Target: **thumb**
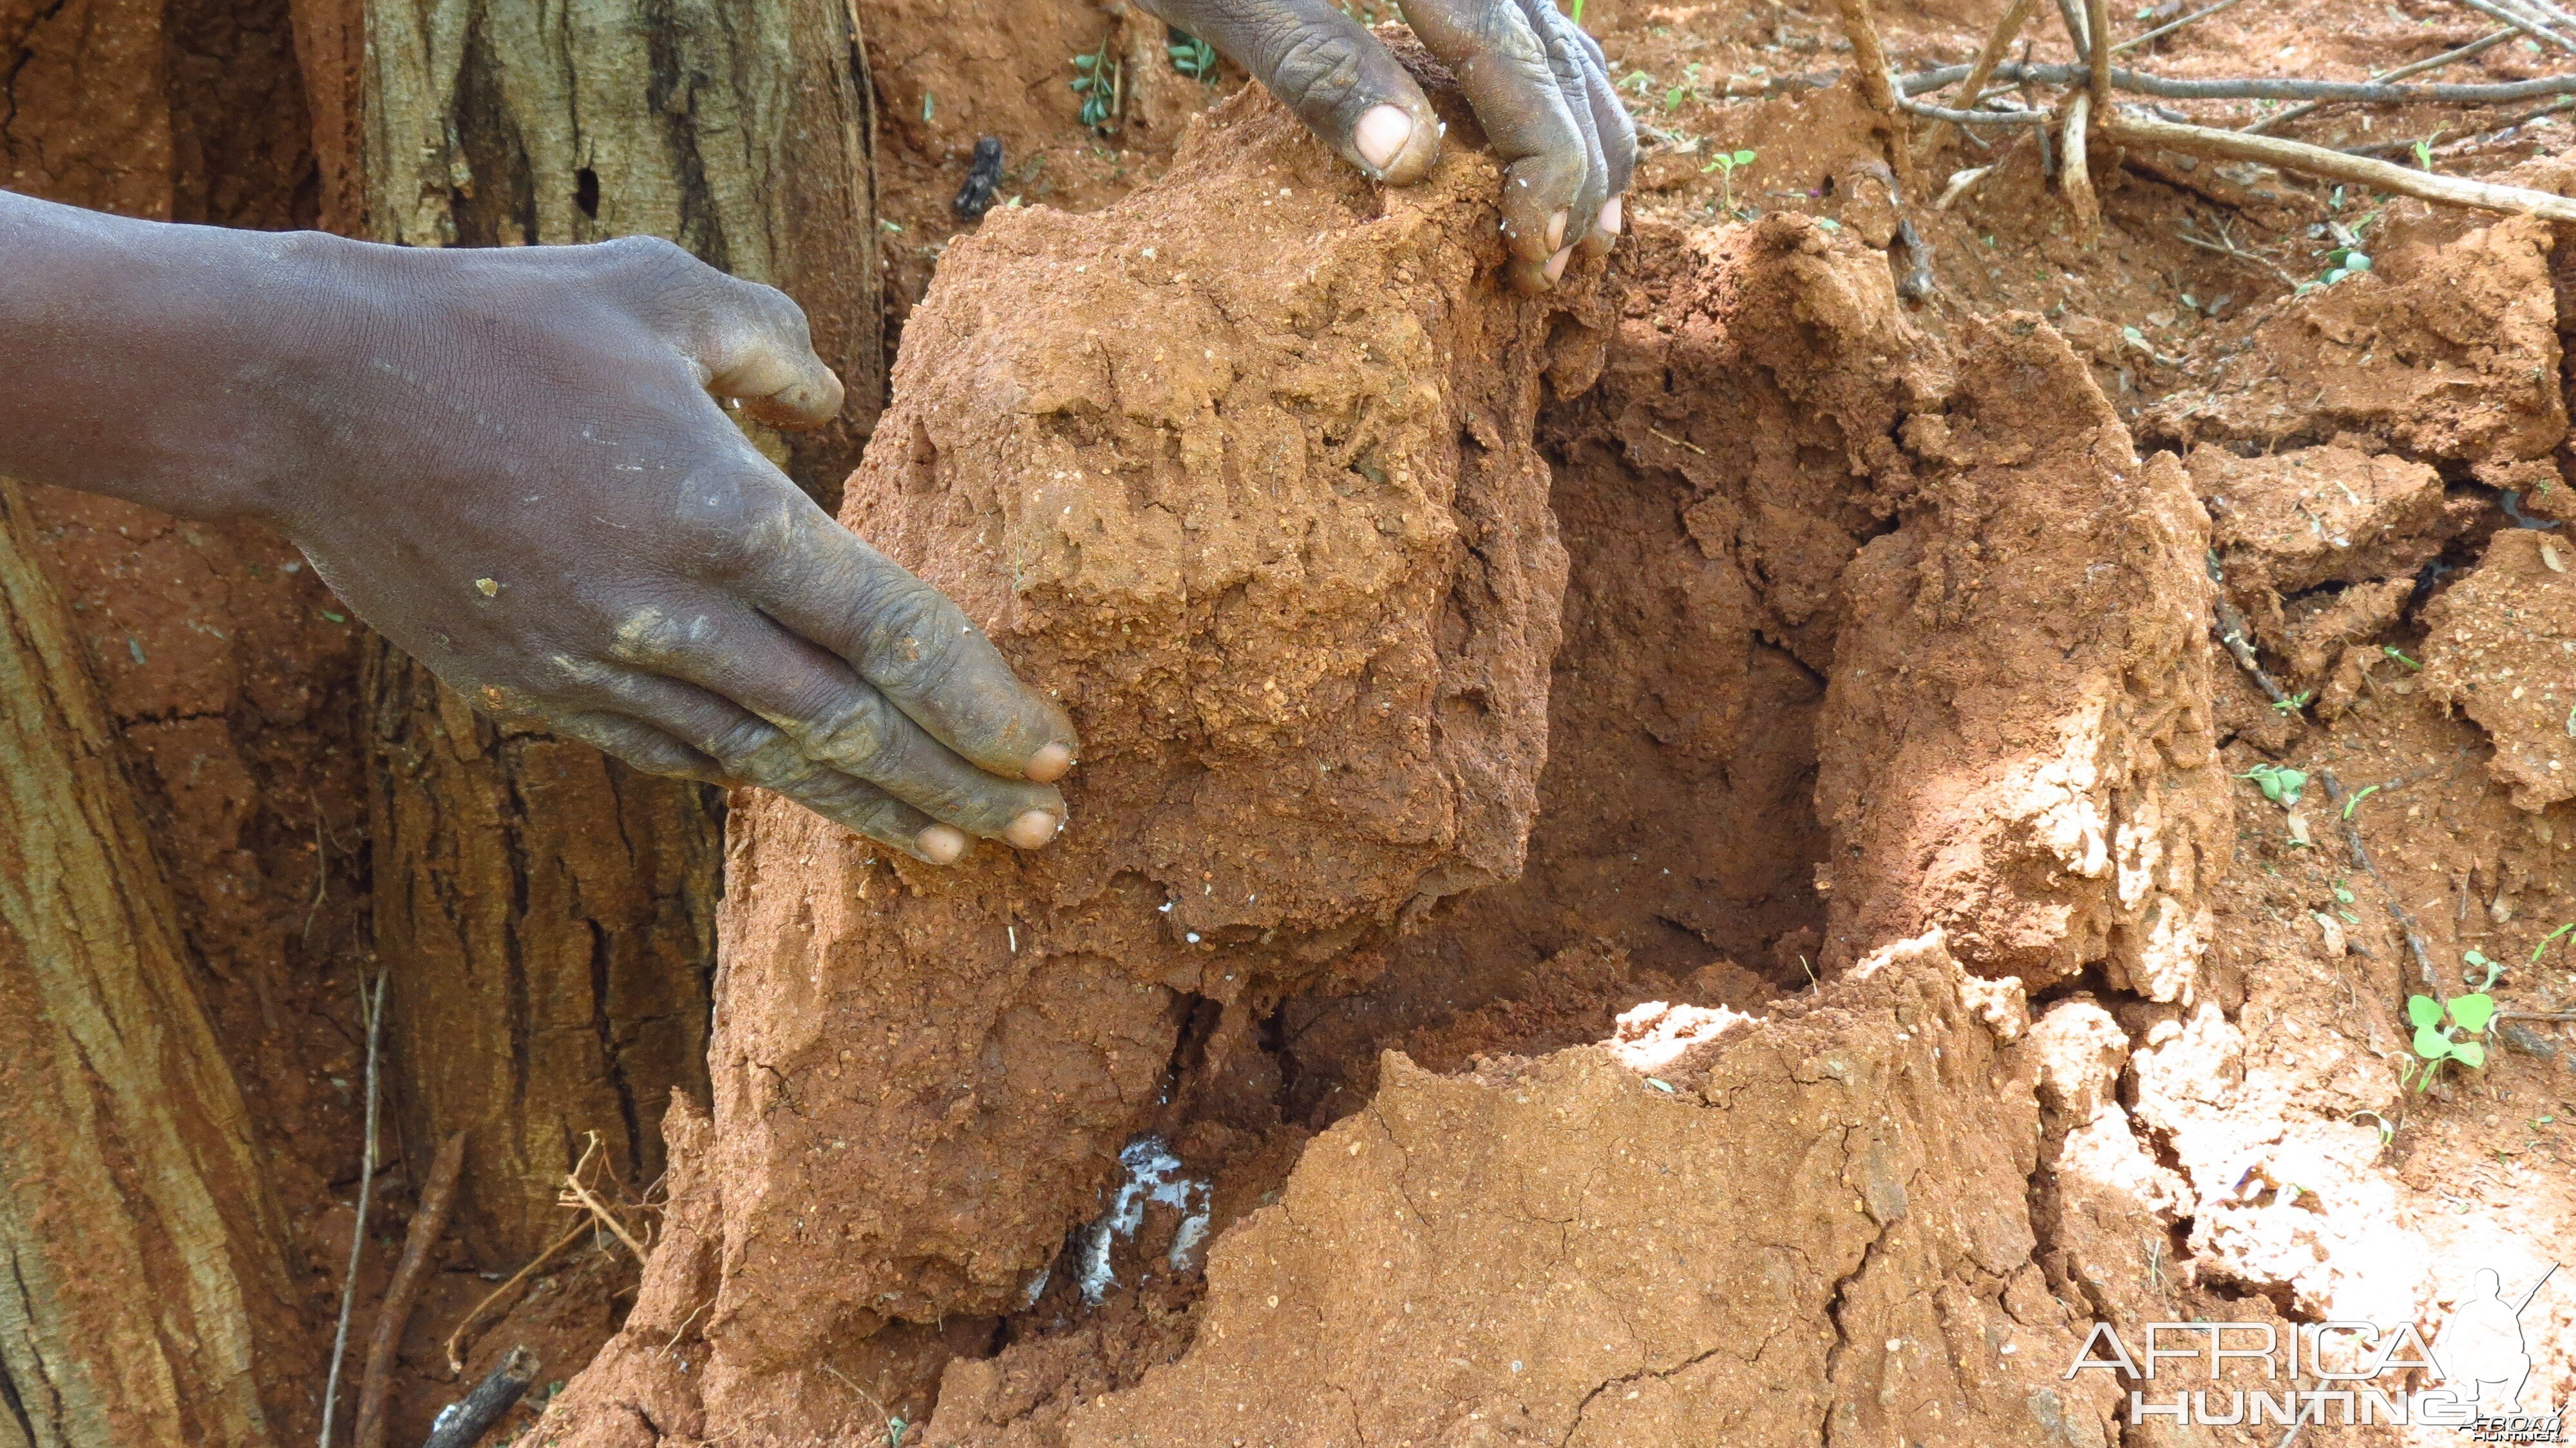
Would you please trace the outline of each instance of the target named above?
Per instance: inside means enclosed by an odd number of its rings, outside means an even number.
[[[1419,87],[1373,34],[1326,0],[1140,0],[1144,7],[1174,27],[1208,41],[1273,93],[1337,152],[1374,179],[1402,186],[1420,179],[1437,159],[1440,139],[1439,120]]]

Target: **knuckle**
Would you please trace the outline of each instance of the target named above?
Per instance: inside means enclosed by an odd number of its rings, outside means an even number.
[[[900,730],[883,701],[862,694],[845,700],[818,720],[809,737],[809,753],[846,773],[870,780],[882,779],[900,765],[903,753]]]
[[[906,573],[878,579],[861,598],[859,606],[865,611],[869,678],[885,687],[902,692],[936,686],[954,666],[958,632],[966,627],[962,616],[944,596]]]
[[[1272,84],[1296,108],[1305,113],[1332,108],[1356,92],[1361,69],[1361,52],[1353,37],[1301,25],[1278,48],[1271,68]]]

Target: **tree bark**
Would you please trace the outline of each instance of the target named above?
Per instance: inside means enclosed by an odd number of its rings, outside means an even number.
[[[851,401],[839,423],[817,435],[756,440],[829,507],[882,403],[883,367],[866,72],[845,0],[297,0],[297,45],[312,97],[325,224],[384,242],[429,246],[579,243],[648,232],[677,241],[714,266],[783,288],[807,310],[819,352],[842,374]],[[419,1160],[451,1129],[471,1132],[472,1172],[459,1216],[478,1252],[524,1260],[560,1231],[554,1192],[589,1131],[601,1134],[618,1172],[636,1187],[662,1171],[660,1115],[674,1085],[703,1097],[723,808],[715,791],[641,775],[580,745],[478,719],[417,664],[379,644],[368,685],[379,764],[371,795],[377,946],[391,977],[397,1122]]]
[[[0,479],[0,1260],[0,1444],[45,1448],[265,1445],[273,1440],[253,1369],[294,1321],[282,1216],[260,1172],[242,1099],[192,983],[175,911],[62,601],[33,558],[18,487]]]

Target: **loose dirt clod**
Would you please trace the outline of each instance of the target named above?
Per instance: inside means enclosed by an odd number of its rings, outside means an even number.
[[[2424,686],[2436,698],[2460,708],[2492,735],[2496,746],[2487,767],[2521,809],[2537,811],[2576,796],[2576,676],[2576,576],[2547,565],[2551,554],[2564,560],[2571,545],[2549,533],[2529,528],[2497,532],[2477,568],[2428,606]]]

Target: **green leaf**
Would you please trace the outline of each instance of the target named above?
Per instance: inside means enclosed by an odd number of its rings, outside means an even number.
[[[2464,1041],[2453,1044],[2450,1048],[2450,1055],[2469,1067],[2482,1069],[2486,1061],[2486,1050],[2483,1044],[2473,1041]]]
[[[2429,997],[2421,995],[2412,995],[2407,1002],[2407,1013],[2411,1023],[2420,1030],[2438,1026],[2443,1016],[2443,1009],[2440,1003]]]
[[[2342,813],[2344,819],[2349,820],[2354,817],[2354,813],[2360,803],[2372,794],[2379,791],[2383,786],[2379,785],[2370,785],[2353,794],[2346,803]],[[2337,890],[2348,902],[2351,898],[2348,892]]]
[[[2440,1031],[2430,1027],[2421,1027],[2414,1033],[2413,1048],[2417,1055],[2427,1060],[2436,1061],[2446,1058],[2451,1054],[2452,1044]]]
[[[2548,935],[2534,948],[2531,958],[2533,963],[2537,964],[2550,945],[2576,931],[2576,921],[2560,927]]]
[[[2448,1004],[2451,1017],[2457,1024],[2473,1033],[2484,1033],[2496,1010],[2496,1003],[2490,995],[2479,993],[2452,999]]]
[[[1743,149],[1732,153],[1732,161],[1737,166],[1748,165],[1754,162],[1756,158],[1756,152],[1751,149]]]
[[[2476,967],[2483,967],[2490,964],[2489,958],[2476,949],[2470,949],[2464,953],[2463,958],[2465,964]]]

